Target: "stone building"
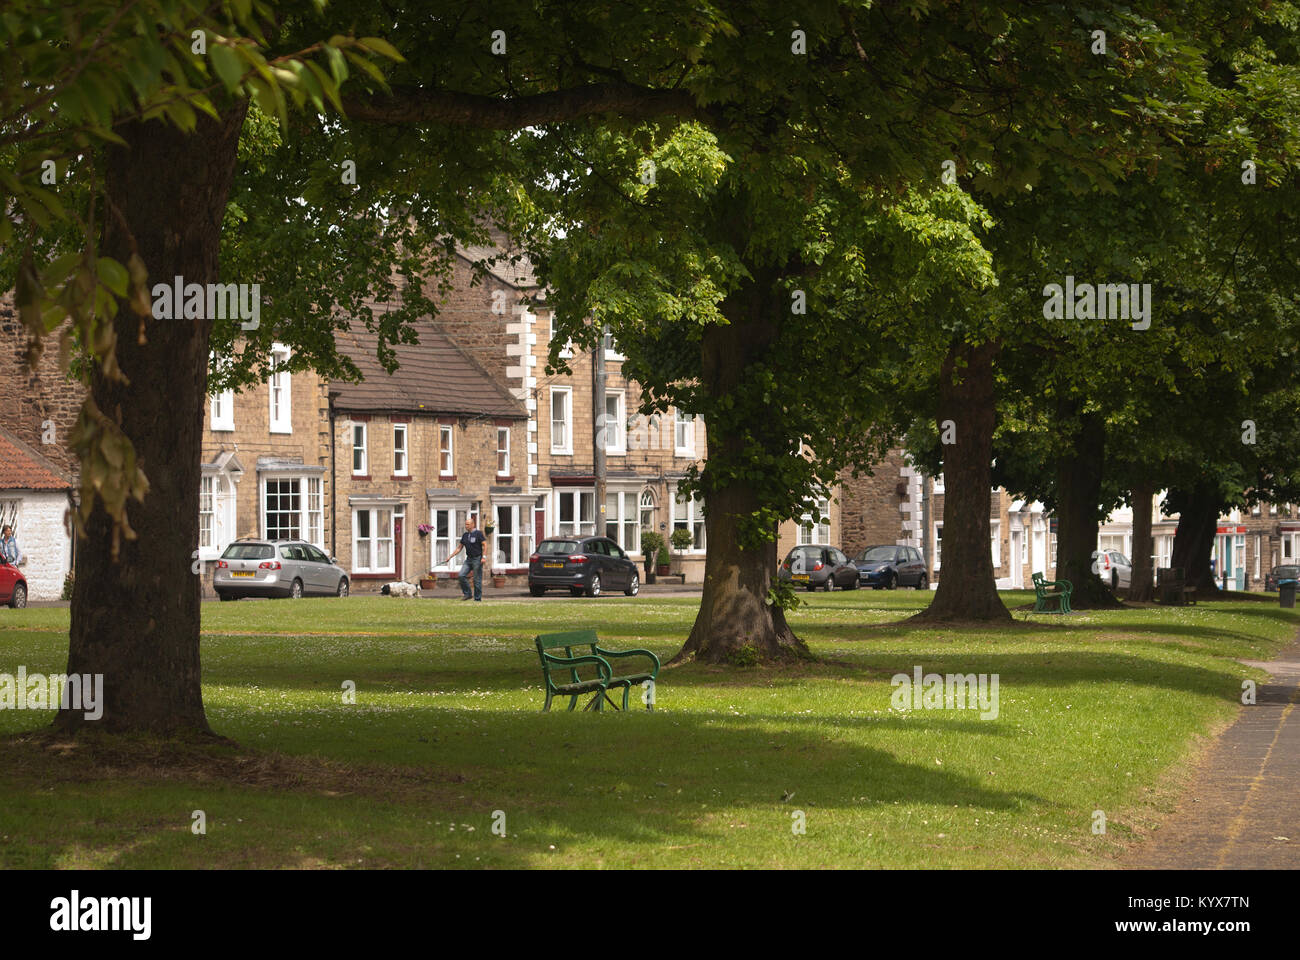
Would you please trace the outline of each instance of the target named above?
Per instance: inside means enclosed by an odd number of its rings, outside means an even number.
[[[704,423],[675,411],[647,417],[637,412],[641,402],[641,389],[622,375],[622,357],[612,340],[606,339],[603,356],[607,375],[604,417],[594,408],[593,354],[568,348],[562,353],[572,370],[566,374],[545,375],[553,328],[552,317],[527,259],[511,253],[510,240],[497,230],[492,245],[459,249],[449,290],[432,325],[481,365],[526,410],[524,465],[518,483],[532,499],[533,542],[549,536],[606,533],[632,555],[641,558],[640,530],[653,529],[666,538],[677,528],[692,532],[692,546],[673,558],[674,569],[681,569],[689,583],[702,581],[706,543],[701,502],[678,496],[677,486],[693,463],[701,463],[707,450]],[[606,503],[596,504],[594,453],[598,430],[606,451]],[[485,264],[486,276],[475,278],[475,264]],[[492,260],[503,251],[513,259]]]
[[[211,395],[206,413],[201,451],[199,559],[204,562],[204,591],[211,597],[211,568],[231,541],[241,538],[260,537],[308,540],[328,554],[336,547],[327,519],[332,495],[329,470],[329,433],[326,385],[315,373],[274,370],[267,382],[238,391],[228,390]],[[283,344],[272,344],[273,363],[281,366],[289,361],[292,350]]]
[[[479,364],[426,320],[416,324],[419,345],[400,344],[393,347],[400,367],[390,376],[376,360],[375,335],[362,332],[339,333],[339,345],[364,375],[361,383],[334,383],[330,388],[334,443],[332,528],[337,530],[336,555],[351,574],[356,591],[395,579],[415,580],[433,573],[444,580],[455,576],[464,555],[449,564],[446,558],[456,550],[466,516],[473,516],[483,529],[488,521],[495,523],[485,555],[484,576],[503,574],[517,586],[525,579],[533,541],[534,496],[522,474],[527,465],[527,417],[523,404],[512,396]]]

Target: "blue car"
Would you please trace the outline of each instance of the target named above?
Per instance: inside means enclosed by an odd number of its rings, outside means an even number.
[[[919,550],[911,547],[892,545],[868,546],[853,559],[858,572],[860,586],[876,589],[894,589],[898,586],[910,586],[919,589],[928,589],[928,581],[924,560]]]

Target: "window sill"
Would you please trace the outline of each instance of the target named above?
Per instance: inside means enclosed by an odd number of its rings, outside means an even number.
[[[393,474],[390,478],[391,480],[402,481],[409,481],[412,477],[408,474]]]
[[[349,575],[351,579],[356,580],[380,580],[378,579],[392,580],[396,575],[394,570],[387,572],[364,572],[362,573],[354,572]]]
[[[225,423],[221,424],[213,424],[208,427],[211,432],[233,432],[235,429],[233,423]]]
[[[454,473],[448,474],[439,473],[438,478],[439,480],[447,482],[454,482],[457,480],[457,476]]]
[[[372,478],[370,474],[360,474],[354,473],[350,475],[353,480],[364,481],[370,481]]]
[[[506,475],[498,474],[496,477],[497,481],[504,483],[510,483],[514,482],[515,478],[513,475]]]
[[[268,429],[268,433],[282,435],[292,435],[292,428],[286,428],[282,427],[278,428],[273,426]]]

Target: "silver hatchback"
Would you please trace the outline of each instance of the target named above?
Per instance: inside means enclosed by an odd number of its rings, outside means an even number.
[[[299,598],[306,595],[348,596],[349,576],[333,559],[312,544],[298,540],[280,541],[245,539],[231,543],[217,562],[213,575],[213,588],[223,602],[244,597],[282,597]]]

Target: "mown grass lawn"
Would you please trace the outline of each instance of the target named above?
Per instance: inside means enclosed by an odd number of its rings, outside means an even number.
[[[897,623],[929,600],[925,593],[856,591],[816,596],[790,619],[821,662],[784,669],[684,667],[661,672],[655,713],[544,713],[534,633],[590,626],[612,647],[647,646],[666,660],[678,649],[698,606],[693,597],[497,599],[471,605],[448,599],[353,598],[203,605],[204,694],[211,725],[237,745],[161,751],[155,743],[67,745],[15,735],[47,726],[49,714],[0,710],[0,867],[781,867],[1068,867],[1108,865],[1166,812],[1203,737],[1235,717],[1243,679],[1264,677],[1235,659],[1268,659],[1296,633],[1297,614],[1267,603],[1231,602],[1041,617],[1007,630],[917,629]],[[998,674],[1000,702],[996,720],[958,709],[894,711],[890,677],[919,665],[927,672]],[[66,664],[67,609],[0,610],[0,672],[61,672]],[[205,811],[206,835],[190,830],[195,810]],[[343,703],[343,683],[356,682],[356,705]],[[504,813],[505,838],[492,833],[495,810]],[[1097,809],[1108,818],[1104,835],[1091,831]],[[1033,598],[1026,593],[1005,595],[1011,607]],[[791,831],[800,810],[807,833]]]

